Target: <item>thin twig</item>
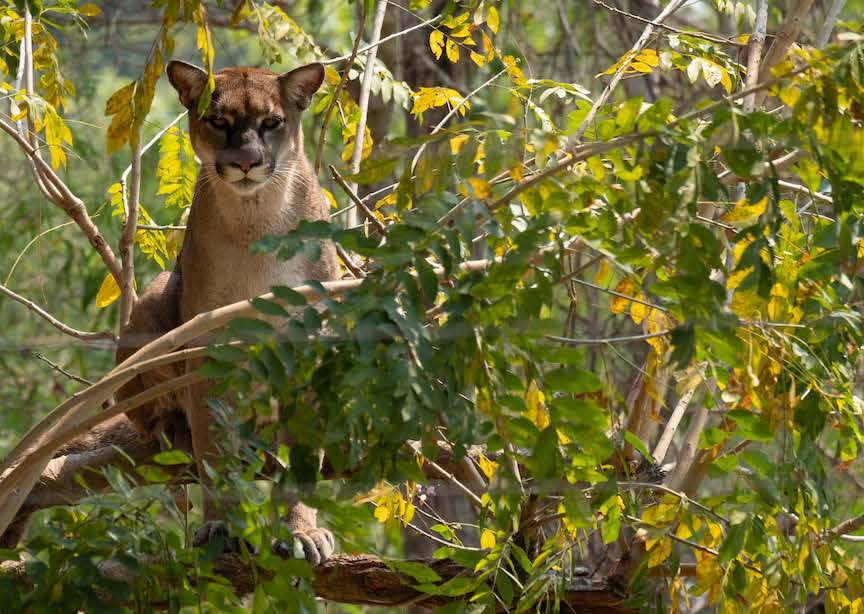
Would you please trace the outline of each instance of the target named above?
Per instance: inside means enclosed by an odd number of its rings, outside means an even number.
[[[59,365],[53,362],[39,352],[34,352],[33,356],[37,359],[45,363],[58,373],[74,381],[87,385],[93,385],[93,382],[68,371]]]
[[[336,182],[343,190],[356,207],[362,210],[373,225],[375,225],[382,233],[386,233],[386,228],[383,223],[379,220],[362,200],[358,197],[356,193],[336,169],[333,165],[328,165],[331,175]]]
[[[709,33],[688,31],[663,23],[657,23],[639,15],[633,14],[613,6],[607,4],[601,0],[591,0],[596,4],[610,11],[647,24],[651,24],[658,28],[672,32],[679,35],[684,35],[709,41],[738,47],[744,44],[728,38],[713,35]]]
[[[358,29],[351,52],[347,58],[343,67],[340,81],[331,96],[331,101],[321,119],[321,125],[318,142],[316,148],[314,167],[316,174],[319,170],[322,153],[326,138],[326,134],[332,114],[336,106],[340,94],[347,82],[350,69],[354,62],[358,51],[359,44],[361,40],[365,29],[366,17],[366,4],[364,2],[360,4],[360,12]],[[336,60],[325,62],[330,64]]]
[[[561,172],[578,162],[637,141],[659,135],[660,129],[652,129],[644,132],[619,136],[604,142],[582,144],[578,143],[570,147],[557,162],[550,163],[542,170],[519,181],[506,193],[489,205],[488,210],[493,211],[508,203],[527,189],[551,176]],[[746,88],[722,98],[701,108],[682,115],[665,125],[664,130],[670,129],[685,122],[700,118],[710,114],[720,108],[724,107],[754,91],[760,91],[771,87],[782,79],[797,75],[809,69],[805,66],[791,71],[782,76],[762,82],[751,88]],[[457,211],[455,206],[443,219],[441,223],[446,223],[453,219]]]
[[[579,142],[585,132],[594,120],[598,111],[606,102],[623,77],[630,60],[634,58],[645,46],[648,42],[656,27],[660,26],[664,21],[681,7],[686,0],[672,0],[657,16],[654,20],[648,23],[637,40],[625,56],[629,58],[616,71],[610,81],[596,100],[587,114],[571,137],[572,142]]]
[[[552,341],[564,343],[572,345],[599,345],[617,343],[625,343],[667,336],[672,331],[667,330],[659,332],[607,338],[574,338],[552,335],[545,335],[544,338]]]
[[[664,485],[650,482],[625,482],[617,482],[618,486],[624,488],[636,488],[648,490],[658,490],[672,495],[713,517],[723,524],[727,526],[731,525],[730,521],[713,510],[706,506],[690,498],[685,493],[674,490]]]
[[[485,82],[473,90],[460,100],[458,104],[454,105],[436,126],[429,132],[429,136],[436,135],[443,127],[463,106],[467,105],[469,99],[485,88],[490,85],[502,75],[506,73],[507,69],[503,69]],[[413,173],[417,163],[420,157],[429,143],[423,142],[418,149],[413,158],[411,164],[411,172]]]
[[[55,328],[60,331],[75,338],[83,340],[97,340],[106,339],[117,342],[117,336],[111,331],[92,332],[86,331],[81,331],[65,324],[56,318],[32,301],[14,292],[5,286],[0,284],[0,292],[10,298],[20,303],[45,320]]]
[[[664,313],[669,313],[668,309],[659,305],[634,297],[630,296],[608,288],[583,280],[576,278],[570,279],[570,281],[620,298],[655,309]]]
[[[423,27],[430,26],[440,20],[442,16],[437,16],[431,19],[423,21],[413,26],[387,36],[369,44],[361,48],[357,51],[358,54],[366,52],[376,48],[381,45]],[[324,60],[320,63],[327,65],[340,62],[351,57],[351,53],[338,57]]]
[[[833,204],[833,198],[818,192],[811,191],[808,187],[783,180],[778,180],[778,185],[783,188],[793,191],[808,195],[815,200],[817,200],[827,204]]]
[[[337,256],[341,259],[346,268],[354,278],[364,278],[366,275],[362,268],[359,267],[353,260],[346,250],[340,245],[336,245]]]
[[[370,41],[373,46],[369,49],[365,58],[365,64],[358,103],[359,109],[359,116],[355,132],[350,167],[352,175],[359,172],[364,145],[367,120],[372,81],[377,50],[387,6],[389,0],[377,0],[375,8],[373,27]],[[359,215],[356,208],[348,211],[347,220],[347,226],[356,226],[359,222]],[[357,185],[351,183],[351,191],[356,193]]]

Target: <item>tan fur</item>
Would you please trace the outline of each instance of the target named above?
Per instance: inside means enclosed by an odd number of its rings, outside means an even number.
[[[334,246],[324,243],[320,260],[313,262],[301,255],[282,263],[270,254],[250,255],[249,246],[264,235],[288,233],[302,220],[327,220],[328,205],[303,150],[300,114],[323,79],[323,68],[317,63],[280,75],[256,68],[230,68],[215,73],[215,88],[209,108],[201,118],[196,112],[197,101],[207,77],[201,70],[181,62],[170,62],[167,76],[189,110],[190,138],[201,165],[183,243],[173,274],[164,272],[149,285],[134,309],[130,324],[123,332],[116,360],[121,361],[147,342],[201,313],[267,292],[274,285],[295,286],[310,278],[321,281],[336,279],[339,271]],[[206,384],[136,410],[129,415],[136,427],[147,435],[175,434],[178,407],[183,405],[191,434],[192,445],[205,493],[204,514],[206,523],[195,540],[204,541],[223,529],[219,520],[225,514],[210,496],[203,464],[206,459],[213,465],[219,454],[211,427],[213,421],[206,403]],[[325,560],[333,550],[332,534],[315,526],[315,511],[295,501],[288,521],[313,564]],[[124,399],[175,373],[165,370],[130,382],[119,394]]]

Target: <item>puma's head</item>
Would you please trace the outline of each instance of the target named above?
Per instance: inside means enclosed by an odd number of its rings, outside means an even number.
[[[167,75],[174,88],[178,91],[181,103],[189,110],[190,137],[195,152],[202,164],[201,177],[203,181],[220,180],[241,194],[250,194],[268,184],[272,178],[274,184],[291,171],[293,163],[303,158],[300,116],[323,81],[324,71],[322,64],[313,63],[279,75],[268,70],[253,68],[227,68],[214,73],[215,86],[210,104],[202,116],[197,113],[198,100],[207,83],[206,71],[184,62],[175,60],[168,63]]]

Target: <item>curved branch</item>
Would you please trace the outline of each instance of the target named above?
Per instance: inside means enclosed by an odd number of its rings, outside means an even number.
[[[110,331],[91,332],[89,331],[81,331],[65,324],[53,316],[35,303],[14,292],[0,283],[0,292],[10,298],[22,304],[37,315],[41,317],[58,330],[75,338],[88,341],[93,340],[101,340],[106,339],[116,343],[118,339],[116,335]]]

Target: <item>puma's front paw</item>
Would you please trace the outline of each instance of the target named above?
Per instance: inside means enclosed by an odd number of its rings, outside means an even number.
[[[193,546],[198,547],[203,547],[220,541],[223,545],[223,552],[241,552],[240,539],[230,537],[227,526],[223,521],[206,521],[198,529],[193,540]]]
[[[301,548],[303,557],[313,566],[318,566],[328,559],[335,550],[335,540],[333,535],[328,529],[313,526],[306,528],[296,528],[292,531],[294,544],[290,544],[280,540],[273,540],[273,552],[284,558],[299,556]]]

